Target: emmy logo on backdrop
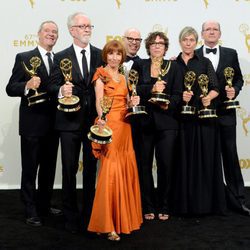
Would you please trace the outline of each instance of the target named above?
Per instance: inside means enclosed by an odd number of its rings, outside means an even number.
[[[22,62],[23,65],[26,72],[27,73],[28,73],[30,77],[33,77],[37,75],[37,69],[41,64],[41,59],[38,57],[32,57],[30,60],[30,64],[32,68],[30,69],[26,66],[24,62]],[[47,93],[45,92],[38,93],[37,89],[33,89],[35,92],[35,94],[29,97],[28,98],[28,106],[32,106],[32,105],[44,102],[47,100]]]
[[[72,95],[69,97],[58,98],[59,105],[57,106],[58,110],[65,112],[75,112],[79,110],[80,109],[79,100],[80,102],[79,97],[75,96],[76,95]],[[69,83],[72,79],[72,63],[70,59],[66,58],[65,58],[60,61],[60,68],[64,77],[65,83],[65,84]]]
[[[102,128],[101,128],[97,125],[93,125],[92,127],[91,125],[90,131],[88,134],[88,138],[92,141],[99,144],[107,144],[111,142],[112,140],[112,130],[106,125]],[[106,120],[106,116],[109,112],[112,106],[113,101],[113,97],[106,96],[102,96],[104,97],[100,100],[100,104],[102,109],[102,116],[101,118],[102,120]]]
[[[233,81],[234,73],[234,69],[232,67],[228,67],[224,69],[224,74],[228,87],[231,88],[233,87]],[[226,109],[233,109],[240,108],[239,101],[230,99],[226,101],[224,101],[224,102]]]
[[[190,92],[193,85],[195,81],[196,77],[196,76],[195,72],[191,71],[190,71],[186,72],[186,73],[184,77],[184,84],[187,92]],[[182,110],[181,113],[184,114],[195,114],[195,109],[196,111],[195,107],[191,106],[188,105],[188,103],[187,101],[185,106],[182,106]]]
[[[205,74],[201,74],[198,78],[198,83],[202,92],[203,96],[206,97],[208,93],[208,87],[209,79],[207,75]],[[217,117],[216,112],[216,110],[212,109],[208,109],[207,106],[204,106],[204,108],[198,111],[198,117],[201,118],[213,118]]]
[[[137,71],[133,69],[132,69],[129,71],[127,83],[129,91],[130,91],[132,97],[133,96],[137,96],[136,87],[136,86],[138,82],[139,75]],[[131,106],[133,107],[128,108],[128,114],[127,112],[126,117],[128,117],[132,115],[143,114],[147,114],[146,109],[145,111],[145,106],[137,105],[135,106]]]
[[[205,8],[208,8],[209,3],[208,0],[203,0],[205,5]]]
[[[244,34],[245,38],[245,44],[247,48],[249,53],[250,53],[250,40],[249,25],[247,24],[243,24],[245,23],[241,24],[239,28],[240,32],[242,32]]]
[[[34,8],[35,2],[35,0],[29,0],[31,7],[32,8]]]
[[[250,129],[250,113],[247,113],[247,110],[243,108],[239,108],[237,111],[238,116],[240,117],[242,121],[242,125],[245,135],[246,136],[247,136],[250,130],[249,127]]]
[[[152,103],[158,103],[169,104],[170,102],[166,93],[160,92],[154,92],[151,94],[151,98],[148,101]],[[159,64],[159,70],[158,81],[161,81],[163,77],[167,74],[171,66],[171,61],[168,61],[165,66],[166,67],[162,67],[163,65],[163,60],[158,61],[158,58],[153,58],[152,60],[155,65]]]
[[[120,9],[121,4],[121,0],[116,0],[117,8]]]

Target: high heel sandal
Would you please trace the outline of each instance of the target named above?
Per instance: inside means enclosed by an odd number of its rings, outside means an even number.
[[[114,230],[112,233],[111,231],[108,235],[108,240],[115,241],[120,241],[121,238],[120,237]]]
[[[149,214],[144,214],[144,218],[147,220],[154,220],[155,217],[154,213],[147,213]]]
[[[165,221],[169,219],[169,215],[167,214],[158,214],[159,221],[160,220]]]

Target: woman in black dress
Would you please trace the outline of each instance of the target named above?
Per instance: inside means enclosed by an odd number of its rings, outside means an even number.
[[[176,61],[181,68],[184,78],[191,72],[195,73],[195,77],[191,91],[184,90],[183,95],[183,105],[188,102],[188,105],[196,108],[196,113],[181,115],[181,126],[178,143],[179,147],[179,162],[176,166],[174,206],[174,212],[179,214],[194,215],[201,215],[213,213],[223,213],[226,207],[222,169],[220,157],[217,122],[217,118],[198,118],[197,111],[204,107],[215,108],[216,97],[218,96],[218,84],[215,72],[211,63],[207,58],[199,57],[195,52],[198,39],[198,33],[191,27],[186,27],[180,32],[179,41],[182,51],[178,56]],[[198,79],[201,74],[207,75],[209,79],[207,96],[204,97],[198,82]]]

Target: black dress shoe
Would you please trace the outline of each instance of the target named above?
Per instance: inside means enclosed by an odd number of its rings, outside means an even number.
[[[51,207],[49,210],[49,214],[55,216],[59,216],[63,215],[62,210],[55,208]]]
[[[250,216],[250,210],[246,205],[242,204],[241,207],[241,212],[243,215]]]
[[[30,218],[26,218],[26,224],[32,226],[37,227],[42,226],[42,223],[39,217],[28,217]]]

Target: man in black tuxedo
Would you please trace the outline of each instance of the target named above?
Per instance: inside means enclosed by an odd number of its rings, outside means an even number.
[[[33,226],[41,226],[42,224],[40,216],[51,214],[59,215],[61,211],[50,207],[50,203],[53,187],[55,174],[58,144],[58,136],[54,129],[54,122],[56,106],[54,101],[46,94],[41,98],[46,101],[31,105],[30,106],[28,98],[35,94],[35,88],[39,92],[47,92],[47,85],[49,80],[50,70],[49,64],[53,59],[53,55],[52,50],[58,38],[58,26],[52,21],[45,21],[40,26],[38,33],[39,42],[37,47],[33,50],[17,54],[11,76],[6,89],[7,95],[15,97],[21,97],[21,101],[19,111],[19,133],[21,137],[21,157],[22,165],[21,188],[21,197],[25,207],[26,223]],[[37,66],[36,75],[32,77],[27,71],[32,69],[30,59],[37,57],[41,60],[40,66]],[[36,179],[38,171],[38,189],[36,193]],[[26,71],[24,67],[24,63],[28,67]]]
[[[234,49],[223,47],[219,45],[219,40],[221,36],[220,24],[215,21],[205,21],[202,26],[202,30],[201,34],[204,41],[204,46],[203,46],[197,50],[198,54],[202,55],[210,59],[216,72],[220,86],[220,93],[218,103],[218,109],[221,143],[221,153],[223,162],[223,166],[226,185],[226,189],[229,205],[233,208],[246,215],[250,215],[250,209],[247,208],[245,204],[244,187],[244,183],[239,163],[236,141],[236,113],[235,109],[225,109],[223,102],[229,99],[235,99],[238,95],[242,88],[243,80],[237,53]],[[227,67],[232,67],[234,70],[233,87],[229,88],[227,85],[223,70]]]
[[[63,179],[62,185],[63,193],[63,210],[65,217],[65,229],[73,233],[78,232],[80,219],[77,203],[76,182],[76,176],[78,169],[78,165],[81,143],[83,147],[83,211],[85,228],[87,227],[88,221],[91,213],[95,190],[96,170],[96,160],[92,153],[91,143],[87,136],[90,126],[94,124],[94,120],[97,116],[95,105],[95,94],[93,85],[91,82],[92,77],[97,67],[101,65],[101,50],[93,46],[89,43],[93,27],[88,16],[82,13],[78,12],[69,16],[67,25],[70,33],[73,38],[73,44],[69,47],[55,55],[55,62],[49,86],[49,91],[57,98],[76,96],[80,98],[80,110],[73,112],[65,112],[57,109],[55,127],[59,132],[61,144],[61,148]],[[72,61],[72,79],[66,83],[60,67],[60,62],[66,58]]]

